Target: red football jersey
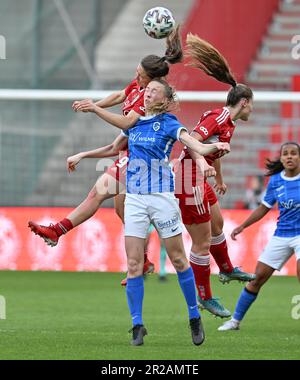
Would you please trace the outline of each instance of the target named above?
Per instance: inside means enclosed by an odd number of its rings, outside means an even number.
[[[193,131],[200,134],[203,139],[203,143],[227,142],[229,143],[234,132],[235,126],[230,117],[230,113],[228,107],[222,107],[224,108],[205,112],[200,119]],[[187,165],[182,163],[182,182],[191,182],[191,186],[196,186],[204,180],[202,176],[196,170],[196,164],[192,159],[186,147],[185,147],[180,156],[179,160],[191,160],[193,164]],[[213,161],[219,158],[219,152],[205,156],[206,160],[210,166]],[[191,170],[186,170],[186,167],[193,169]]]
[[[144,117],[145,114],[144,101],[144,95],[145,89],[140,87],[135,79],[126,87],[125,91],[126,97],[126,98],[124,102],[122,112],[123,110],[123,115],[125,116],[132,110]]]
[[[199,133],[203,139],[203,143],[211,144],[217,142],[226,142],[230,143],[231,138],[233,134],[235,127],[233,122],[230,117],[230,113],[228,107],[224,107],[221,109],[216,109],[212,111],[208,111],[203,114],[197,124],[193,131]],[[213,161],[219,157],[219,153],[216,153],[205,156],[207,162],[211,165]],[[190,158],[188,151],[185,148],[185,154],[184,158],[188,157]]]

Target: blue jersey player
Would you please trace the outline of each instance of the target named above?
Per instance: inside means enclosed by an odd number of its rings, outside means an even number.
[[[156,79],[149,83],[146,88],[144,97],[145,109],[145,117],[141,117],[135,126],[123,132],[124,138],[128,137],[129,157],[127,172],[127,177],[125,207],[125,243],[128,267],[126,293],[128,305],[132,319],[132,344],[137,346],[143,344],[143,338],[147,333],[143,320],[142,313],[144,290],[143,267],[143,247],[151,223],[155,226],[165,245],[169,257],[177,272],[179,283],[187,304],[193,343],[199,346],[204,340],[204,334],[196,299],[194,276],[185,254],[182,238],[182,227],[180,210],[174,194],[174,182],[172,169],[169,162],[169,157],[173,144],[178,140],[200,154],[205,155],[219,150],[228,151],[229,147],[227,143],[203,144],[191,137],[184,126],[180,124],[175,116],[167,112],[175,102],[173,90],[164,80]]]
[[[256,268],[256,279],[248,283],[241,293],[232,318],[217,329],[220,331],[233,330],[238,330],[241,322],[250,306],[255,300],[260,289],[271,276],[275,270],[280,270],[290,257],[295,253],[297,262],[297,275],[300,282],[300,146],[294,142],[287,142],[281,146],[280,155],[280,159],[273,161],[268,160],[267,166],[268,170],[267,175],[271,176],[266,193],[261,205],[238,227],[233,230],[231,234],[232,239],[236,241],[236,236],[246,228],[263,218],[277,202],[279,213],[279,217],[277,223],[277,227],[274,234],[259,258]]]

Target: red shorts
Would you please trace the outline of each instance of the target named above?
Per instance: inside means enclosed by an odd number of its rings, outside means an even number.
[[[181,194],[176,194],[176,196],[179,200],[179,205],[181,210],[182,218],[183,223],[188,225],[195,224],[199,224],[211,221],[210,211],[210,207],[215,204],[218,200],[214,191],[210,184],[206,182],[204,186],[204,194],[201,194],[201,187],[197,186],[193,188],[193,195]]]
[[[207,196],[208,201],[210,206],[212,206],[219,201],[218,200],[218,199],[215,193],[215,192],[212,187],[208,182],[206,182],[205,189],[205,193]]]
[[[127,150],[126,152],[122,152],[124,153],[106,170],[106,173],[110,175],[123,185],[126,185],[126,175],[127,167],[128,159],[129,161]]]

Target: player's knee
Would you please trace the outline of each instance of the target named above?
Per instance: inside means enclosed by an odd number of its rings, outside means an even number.
[[[223,232],[223,228],[224,224],[222,220],[221,222],[215,223],[217,224],[212,225],[212,235],[214,236],[218,236],[222,234]]]
[[[141,260],[134,258],[130,258],[127,260],[128,270],[128,274],[131,276],[136,277],[142,275],[143,271],[143,257],[142,260]]]
[[[94,199],[96,197],[97,193],[97,192],[95,187],[94,186],[88,194],[87,199],[90,200]]]
[[[258,291],[263,285],[266,281],[267,279],[266,277],[258,274],[256,274],[256,278],[249,283],[249,286],[255,288],[255,291]]]
[[[211,226],[211,231],[213,236],[220,236],[218,235],[222,234],[224,225],[224,221],[222,217],[218,218],[212,219]]]
[[[193,253],[198,254],[208,254],[209,252],[210,245],[212,240],[208,239],[206,240],[205,240],[196,244],[193,243],[191,249]]]
[[[170,258],[173,265],[176,271],[182,272],[188,268],[188,262],[186,257],[184,253],[180,252],[176,252],[178,253],[174,253]]]

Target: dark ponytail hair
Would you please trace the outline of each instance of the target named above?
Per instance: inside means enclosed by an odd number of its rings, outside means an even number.
[[[146,73],[151,79],[155,78],[164,77],[169,74],[169,64],[167,63],[174,64],[180,62],[183,58],[183,52],[181,40],[180,35],[180,26],[178,25],[166,39],[166,49],[165,54],[162,58],[156,55],[148,55],[142,59],[141,64]]]
[[[226,106],[234,106],[243,98],[249,100],[253,98],[253,93],[251,89],[247,86],[244,84],[236,84],[236,86],[232,87],[227,96]]]
[[[284,170],[284,168],[280,160],[281,159],[271,160],[268,158],[267,157],[265,166],[268,171],[267,172],[265,175],[266,176],[271,176],[280,172],[283,170]]]
[[[271,176],[280,172],[285,169],[284,168],[284,167],[280,160],[280,158],[278,158],[275,160],[270,160],[268,157],[266,160],[266,169],[268,170],[266,174],[264,175],[269,176]],[[283,148],[287,145],[294,145],[297,147],[299,155],[300,157],[300,147],[298,143],[294,142],[287,142],[283,144],[282,143],[280,150],[280,156],[282,153]]]

